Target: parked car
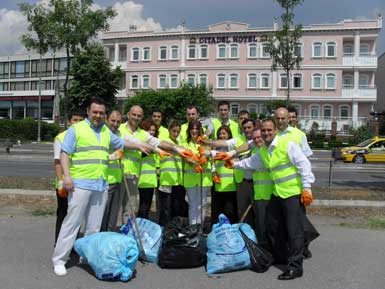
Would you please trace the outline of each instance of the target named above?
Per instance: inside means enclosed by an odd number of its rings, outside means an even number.
[[[370,139],[364,141],[355,146],[345,147],[341,149],[341,157],[344,162],[353,162],[359,164],[370,162],[385,162],[385,137],[376,136]]]

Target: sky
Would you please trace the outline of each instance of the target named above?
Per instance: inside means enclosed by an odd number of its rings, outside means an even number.
[[[207,29],[208,25],[224,21],[234,21],[246,23],[253,27],[272,27],[274,17],[282,15],[282,10],[277,2],[273,0],[142,0],[128,1],[94,0],[94,7],[101,8],[112,6],[119,14],[110,22],[111,30],[127,30],[130,25],[136,25],[139,30],[172,30],[178,28],[184,20],[188,29]],[[336,23],[346,19],[376,19],[378,14],[385,15],[385,0],[304,0],[303,4],[295,8],[295,23],[304,25],[330,23]],[[18,10],[17,4],[23,1],[15,0],[0,0],[0,56],[19,54],[25,51],[19,39],[22,34],[26,32],[27,23],[24,17]],[[385,20],[378,39],[377,48],[377,56],[385,52]],[[34,3],[41,2],[49,2],[49,0],[24,0],[24,2]]]

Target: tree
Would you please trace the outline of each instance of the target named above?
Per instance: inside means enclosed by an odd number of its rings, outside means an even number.
[[[38,87],[39,91],[38,102],[38,116],[37,137],[37,141],[40,142],[41,140],[41,65],[42,55],[46,54],[50,48],[56,47],[52,41],[55,38],[52,34],[52,28],[47,20],[49,13],[45,7],[41,4],[32,5],[27,3],[22,3],[18,5],[20,10],[26,17],[28,22],[27,33],[21,36],[21,41],[25,47],[29,50],[33,50],[39,53],[40,56],[39,61],[39,82]]]
[[[200,115],[204,117],[209,115],[213,110],[213,105],[214,101],[212,97],[212,88],[204,85],[199,85],[195,86],[188,83],[184,83],[177,89],[147,90],[138,91],[135,96],[127,100],[125,106],[125,111],[128,111],[131,106],[136,105],[140,105],[143,109],[146,117],[150,116],[151,112],[155,109],[162,111],[164,116],[163,121],[166,125],[170,119],[175,119],[184,122],[185,120],[185,114],[186,108],[190,105],[195,105],[200,110]]]
[[[123,73],[119,67],[112,69],[111,64],[104,54],[104,49],[102,45],[97,43],[91,43],[86,46],[84,50],[78,51],[74,56],[71,69],[71,74],[73,78],[71,87],[68,93],[68,109],[70,110],[75,108],[85,110],[89,99],[94,96],[100,97],[105,100],[108,108],[113,108],[116,103],[115,98]]]
[[[300,68],[300,63],[302,59],[299,53],[296,53],[296,49],[300,46],[299,40],[302,35],[302,25],[294,25],[294,9],[297,5],[302,4],[305,0],[274,0],[278,2],[284,11],[281,16],[282,24],[282,28],[275,31],[273,33],[269,38],[267,49],[272,58],[272,70],[275,71],[281,67],[286,73],[287,85],[287,93],[286,106],[289,107],[290,95],[290,89],[291,85],[290,80],[290,71]]]
[[[281,107],[285,107],[285,106],[289,109],[294,109],[294,107],[289,105],[288,107],[287,105],[287,101],[278,99],[276,100],[271,100],[267,102],[265,102],[265,105],[266,109],[270,115],[274,114],[274,112],[277,108]]]

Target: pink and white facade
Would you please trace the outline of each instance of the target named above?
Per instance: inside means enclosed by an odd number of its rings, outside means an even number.
[[[271,72],[271,59],[264,49],[265,34],[277,28],[277,22],[270,28],[252,28],[246,24],[234,22],[224,22],[209,26],[207,30],[188,30],[184,28],[180,31],[166,32],[108,32],[103,35],[103,42],[108,56],[114,65],[119,65],[126,73],[125,82],[117,97],[123,98],[131,96],[137,91],[143,89],[153,89],[176,88],[184,81],[194,83],[204,83],[213,87],[213,95],[216,100],[228,100],[231,104],[231,111],[234,116],[242,109],[257,113],[265,113],[265,103],[270,100],[286,98],[287,80],[282,70]],[[378,34],[382,26],[382,19],[379,15],[378,19],[361,21],[346,20],[335,24],[325,24],[305,26],[297,53],[301,53],[303,59],[300,70],[291,72],[291,102],[298,110],[303,129],[309,129],[315,120],[321,129],[330,129],[332,120],[337,120],[338,130],[345,130],[349,127],[355,127],[366,123],[372,104],[376,102],[377,92],[375,85],[375,74],[377,67],[376,45]]]

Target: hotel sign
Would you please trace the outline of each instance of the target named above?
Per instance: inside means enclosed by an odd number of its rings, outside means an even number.
[[[190,44],[208,44],[229,43],[247,43],[258,42],[258,37],[254,35],[250,35],[246,36],[242,35],[243,36],[227,36],[207,37],[198,37],[200,38],[192,37],[190,39]],[[262,38],[266,38],[266,36],[262,36],[261,39],[262,41]]]

